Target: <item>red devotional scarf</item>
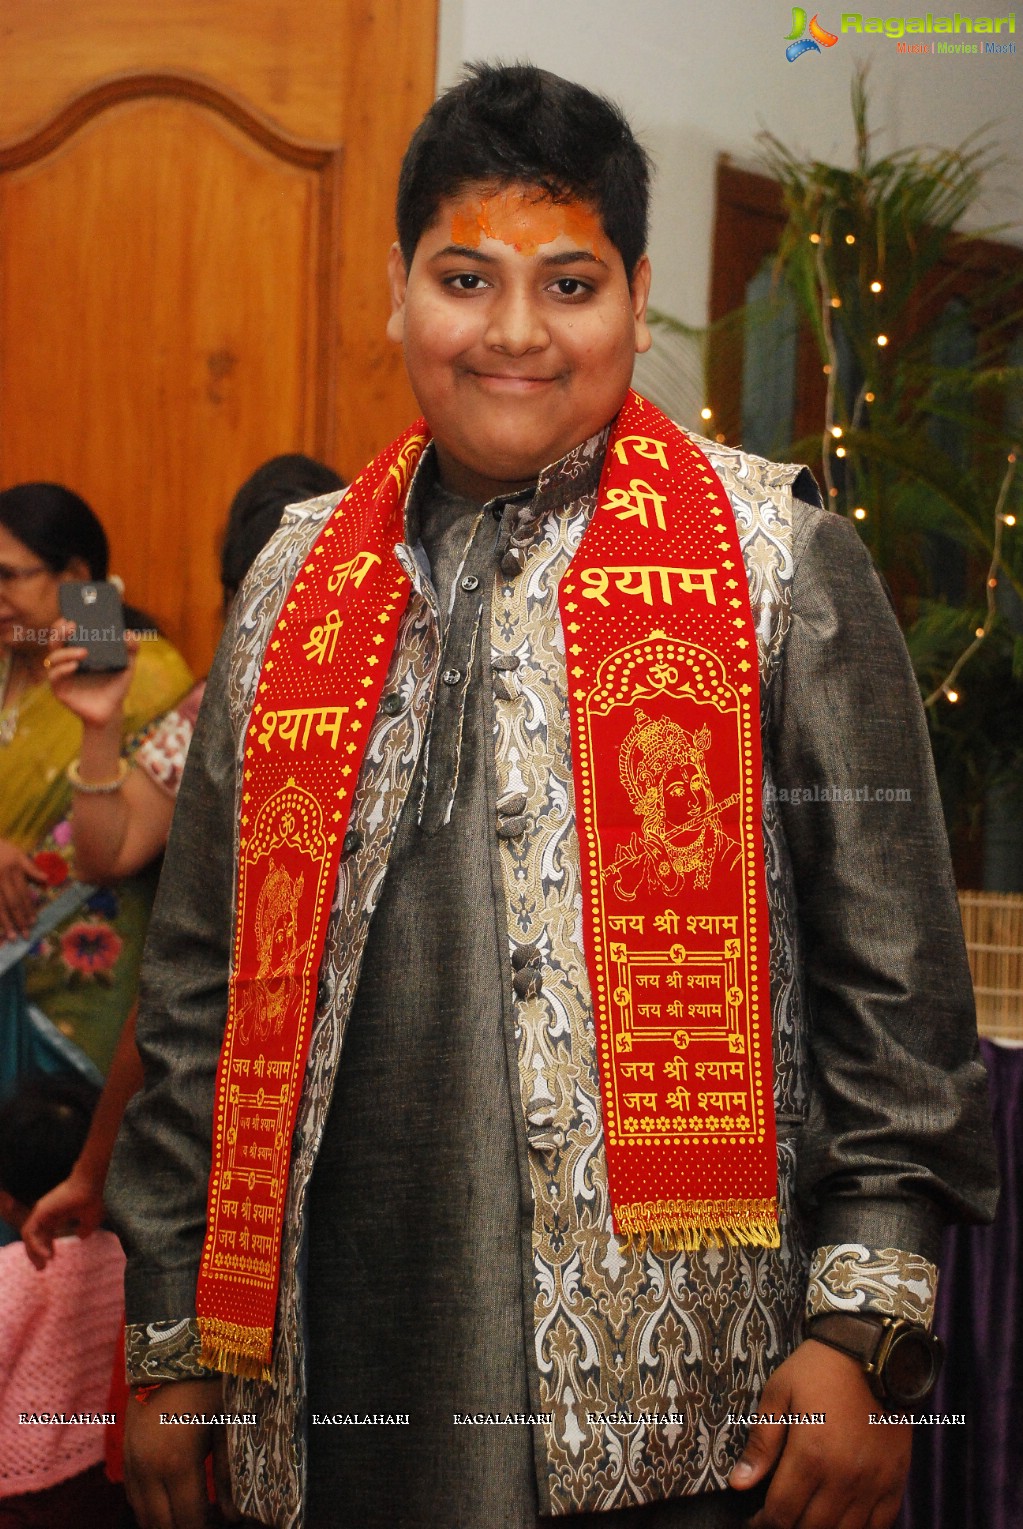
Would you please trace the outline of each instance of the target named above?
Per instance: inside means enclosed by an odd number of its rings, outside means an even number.
[[[761,829],[761,758],[757,646],[735,520],[720,480],[688,436],[632,392],[613,424],[595,513],[559,589],[567,656],[572,752],[584,901],[586,956],[593,1001],[614,1227],[625,1237],[651,1236],[658,1249],[692,1248],[721,1239],[768,1247],[778,1245],[766,900]],[[205,1363],[234,1373],[269,1376],[292,1134],[305,1070],[326,926],[354,790],[410,588],[392,550],[403,538],[406,491],[429,435],[420,421],[369,464],[342,500],[297,575],[269,641],[245,740],[236,919],[228,1015],[216,1086],[207,1232],[196,1298]]]

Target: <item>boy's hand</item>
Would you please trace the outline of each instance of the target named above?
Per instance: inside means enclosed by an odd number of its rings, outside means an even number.
[[[758,1404],[757,1412],[827,1414],[822,1425],[758,1425],[751,1428],[745,1452],[734,1468],[728,1485],[739,1490],[749,1489],[775,1469],[763,1509],[749,1520],[750,1529],[890,1529],[900,1505],[910,1461],[911,1425],[870,1425],[869,1414],[882,1411],[857,1361],[811,1339],[804,1341],[768,1380]]]
[[[242,1517],[232,1504],[227,1457],[226,1428],[222,1425],[160,1423],[160,1413],[212,1413],[222,1411],[222,1383],[219,1379],[172,1382],[162,1385],[143,1402],[132,1396],[127,1408],[124,1457],[126,1490],[133,1510],[142,1529],[205,1529],[208,1519],[206,1460],[212,1454],[218,1505],[225,1521],[239,1524]]]

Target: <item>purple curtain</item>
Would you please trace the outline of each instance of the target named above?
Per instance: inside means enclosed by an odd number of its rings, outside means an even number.
[[[1001,1194],[996,1219],[990,1227],[952,1227],[945,1235],[935,1325],[947,1348],[944,1371],[931,1399],[919,1409],[941,1414],[965,1414],[965,1424],[915,1428],[913,1465],[897,1529],[1020,1529],[1023,1524],[1023,1143],[1023,1050],[980,1042],[987,1067],[1001,1180]]]

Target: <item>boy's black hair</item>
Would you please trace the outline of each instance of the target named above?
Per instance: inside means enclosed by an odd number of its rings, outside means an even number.
[[[555,201],[584,200],[598,212],[606,235],[620,252],[629,280],[646,248],[650,161],[618,106],[584,87],[531,65],[495,65],[479,63],[468,66],[462,81],[444,93],[432,106],[411,139],[402,164],[397,199],[397,235],[406,267],[410,265],[419,239],[435,218],[440,202],[470,183],[531,183]]]
[[[99,1091],[86,1081],[68,1077],[41,1075],[26,1078],[0,1108],[0,1187],[23,1205],[30,1207],[68,1176],[84,1145]]]

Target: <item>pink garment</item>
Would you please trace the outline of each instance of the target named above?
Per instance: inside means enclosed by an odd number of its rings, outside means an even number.
[[[161,717],[148,731],[132,758],[133,765],[143,769],[152,781],[170,796],[176,796],[206,683],[204,679],[197,682],[175,708]]]
[[[114,1234],[99,1230],[83,1241],[73,1236],[56,1239],[53,1259],[41,1273],[32,1266],[20,1241],[0,1248],[0,1498],[50,1488],[103,1460],[105,1423],[21,1423],[20,1415],[101,1414],[107,1413],[111,1371],[123,1313],[123,1252]]]

